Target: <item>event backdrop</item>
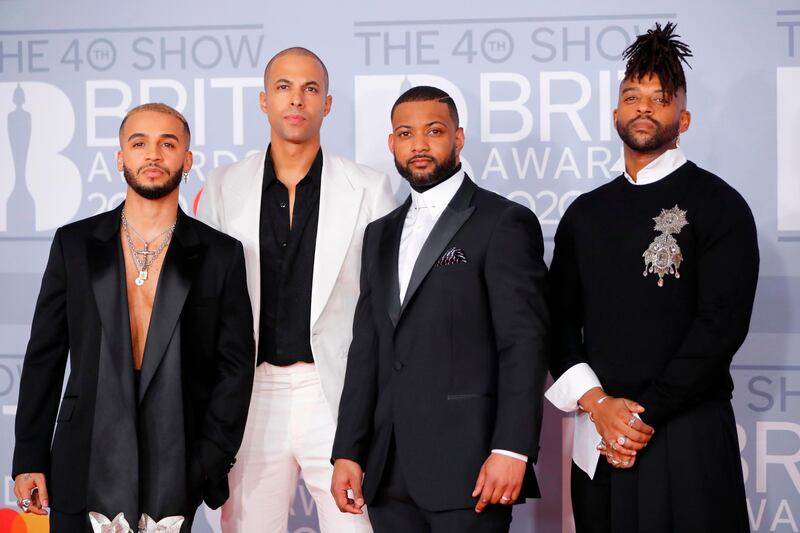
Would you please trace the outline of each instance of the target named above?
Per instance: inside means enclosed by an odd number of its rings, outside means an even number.
[[[266,2],[247,0],[216,2],[110,1],[0,0],[0,474],[6,479],[0,488],[0,529],[18,532],[46,531],[43,522],[16,515],[10,473],[18,382],[33,310],[53,232],[60,225],[110,209],[123,199],[126,185],[116,169],[117,129],[125,110],[144,101],[163,101],[181,110],[192,125],[195,166],[181,196],[181,207],[190,212],[209,169],[235,161],[266,146],[269,128],[256,103],[266,59],[286,46],[303,45],[317,52],[330,68],[333,108],[323,127],[323,147],[391,173],[399,199],[407,194],[393,168],[385,144],[391,103],[405,88],[417,84],[437,85],[455,96],[466,131],[465,166],[477,183],[533,208],[541,222],[551,259],[553,233],[566,207],[578,195],[614,178],[609,169],[621,155],[621,146],[610,120],[622,67],[621,50],[656,21],[673,21],[696,54],[687,73],[689,106],[694,120],[681,145],[692,160],[723,177],[746,197],[757,220],[762,261],[758,293],[749,337],[732,364],[741,454],[753,531],[797,531],[800,520],[800,185],[800,4],[797,0],[705,2],[678,0],[668,3],[503,1],[465,3],[410,0],[403,2]],[[544,498],[515,509],[513,532],[572,532],[567,483],[569,419],[549,408],[537,470]],[[294,502],[289,532],[317,532],[314,503],[301,484]],[[218,531],[218,513],[200,509],[196,532]],[[736,250],[732,250],[730,268],[736,268]]]

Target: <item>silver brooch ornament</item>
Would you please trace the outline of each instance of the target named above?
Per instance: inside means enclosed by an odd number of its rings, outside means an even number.
[[[680,277],[679,268],[683,259],[681,250],[673,234],[678,234],[684,226],[688,224],[686,217],[686,211],[680,209],[676,204],[671,210],[662,209],[660,215],[652,219],[656,222],[654,230],[661,232],[652,242],[642,255],[645,263],[645,269],[643,273],[645,277],[650,273],[656,273],[659,279],[657,283],[660,288],[664,286],[664,276],[670,274],[674,275],[676,279]]]

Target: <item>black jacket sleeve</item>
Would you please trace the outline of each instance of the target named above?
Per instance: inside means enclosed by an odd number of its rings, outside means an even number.
[[[248,412],[254,377],[255,357],[252,310],[247,290],[243,246],[237,242],[226,274],[222,293],[220,319],[221,323],[216,348],[217,361],[215,378],[205,416],[199,448],[199,461],[204,481],[203,498],[211,508],[219,507],[227,498],[227,488],[226,477],[234,461],[242,439]]]
[[[25,355],[19,389],[19,398],[15,423],[15,446],[13,460],[12,477],[25,472],[43,473],[49,477],[50,465],[50,449],[63,382],[69,347],[69,341],[66,300],[67,275],[62,246],[62,234],[60,229],[55,233],[34,312],[30,338]]]
[[[523,454],[535,461],[538,454],[543,405],[543,390],[547,371],[549,316],[546,301],[546,268],[543,258],[543,241],[540,227],[534,212],[515,203],[503,212],[491,236],[485,259],[485,275],[498,357],[498,394],[495,426],[491,441],[491,449],[501,449]]]
[[[372,288],[370,282],[370,269],[373,253],[373,247],[370,236],[375,224],[369,224],[365,230],[362,252],[362,261],[360,277],[360,292],[354,316],[353,336],[349,351],[344,385],[339,407],[338,422],[332,453],[332,461],[339,459],[347,459],[355,461],[365,469],[372,434],[374,411],[377,395],[378,365],[378,339],[375,327],[372,308]]]

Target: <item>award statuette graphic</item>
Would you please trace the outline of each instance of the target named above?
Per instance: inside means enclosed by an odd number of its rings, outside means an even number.
[[[14,110],[9,113],[7,126],[10,146],[14,163],[14,187],[8,199],[6,212],[7,218],[7,233],[12,236],[32,236],[36,234],[36,209],[34,199],[27,185],[27,160],[32,130],[30,113],[21,107],[25,102],[25,94],[19,83],[13,95]]]
[[[657,285],[663,288],[665,275],[673,274],[676,279],[680,278],[679,268],[683,259],[681,250],[673,234],[678,234],[684,226],[688,224],[686,213],[676,205],[671,210],[662,209],[660,215],[652,219],[656,222],[654,230],[661,232],[642,255],[644,259],[645,269],[643,273],[645,277],[650,273],[656,273],[658,277]]]

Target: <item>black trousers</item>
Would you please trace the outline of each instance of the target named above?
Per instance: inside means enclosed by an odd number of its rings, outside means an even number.
[[[50,531],[54,533],[84,533],[92,531],[87,511],[78,514],[62,513],[51,509],[49,516]]]
[[[367,508],[374,533],[508,533],[512,518],[512,506],[489,505],[479,514],[473,508],[442,511],[429,511],[419,506],[410,496],[402,470],[398,463],[393,437],[384,474],[374,501]]]
[[[709,400],[687,409],[660,426],[645,450],[637,455],[636,465],[629,469],[615,469],[608,464],[604,457],[600,458],[595,476],[592,480],[573,463],[571,474],[571,492],[577,533],[745,533],[750,531],[735,419],[729,401]],[[689,450],[685,445],[689,442],[694,443]]]
[[[571,496],[576,533],[612,533],[611,522],[611,494],[609,465],[601,455],[593,480],[572,461],[571,468]]]

